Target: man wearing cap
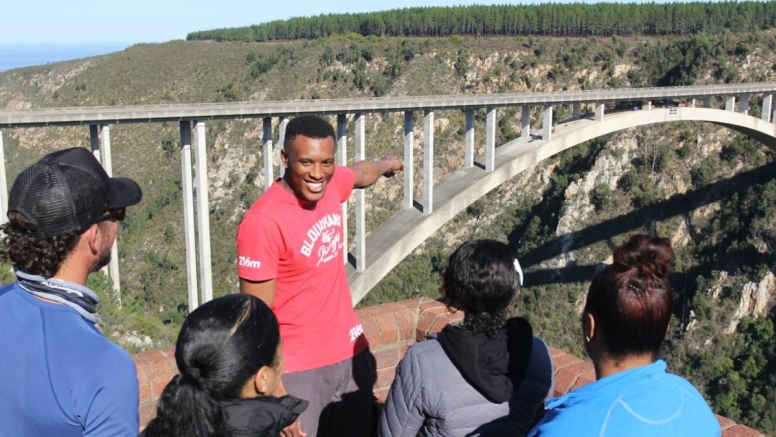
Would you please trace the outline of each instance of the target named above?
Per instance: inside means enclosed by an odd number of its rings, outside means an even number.
[[[13,264],[18,281],[0,288],[0,434],[11,436],[136,436],[138,431],[138,386],[135,366],[129,354],[106,338],[96,327],[99,296],[86,286],[88,275],[108,264],[120,221],[124,218],[125,208],[138,203],[142,196],[140,187],[130,179],[109,177],[92,154],[84,148],[73,148],[49,154],[21,173],[14,183],[9,197],[8,222],[0,227],[5,234],[0,258]]]

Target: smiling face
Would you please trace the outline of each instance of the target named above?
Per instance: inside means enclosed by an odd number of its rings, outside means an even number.
[[[310,138],[303,135],[296,135],[288,147],[281,151],[281,159],[286,170],[281,185],[303,202],[314,204],[323,197],[328,182],[331,178],[335,169],[335,146],[334,139],[330,137],[319,139]]]

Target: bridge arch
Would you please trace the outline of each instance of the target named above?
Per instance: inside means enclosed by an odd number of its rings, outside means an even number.
[[[484,195],[525,170],[565,150],[598,137],[631,128],[664,122],[691,121],[707,122],[731,129],[753,138],[771,149],[776,150],[776,125],[753,116],[727,110],[687,107],[678,107],[614,113],[607,114],[603,120],[581,119],[558,123],[551,140],[518,138],[495,149],[495,165],[493,171],[487,173],[481,165],[458,169],[436,185],[433,194],[433,214],[425,215],[415,207],[398,212],[371,232],[366,239],[367,252],[364,271],[359,272],[348,263],[347,269],[348,277],[354,304],[358,303],[376,284],[417,247],[450,220]]]

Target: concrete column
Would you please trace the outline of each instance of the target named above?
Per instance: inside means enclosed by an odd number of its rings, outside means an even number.
[[[690,107],[695,108],[696,106],[696,99],[694,98],[692,98],[690,102]]]
[[[412,111],[406,111],[404,114],[404,209],[408,209],[413,208],[414,204],[414,123],[414,116]]]
[[[364,189],[356,189],[355,220],[356,220],[355,249],[356,272],[363,272],[365,269],[366,260],[365,241],[366,230],[365,213],[366,206]],[[361,113],[357,113],[355,117],[355,162],[361,161],[366,159],[365,148],[365,114]]]
[[[650,101],[644,101],[642,105],[642,110],[648,111],[652,109],[652,102]]]
[[[739,107],[739,111],[741,114],[748,115],[749,109],[749,104],[750,96],[748,95],[742,95],[740,98]]]
[[[8,201],[7,179],[4,155],[3,134],[1,129],[0,132],[0,224],[7,223]]]
[[[198,236],[199,246],[199,256],[201,279],[200,289],[203,304],[213,299],[212,284],[210,236],[209,219],[208,183],[207,174],[205,121],[194,121],[194,128],[195,165],[196,177],[197,201]]]
[[[596,103],[595,106],[595,121],[604,121],[605,105],[604,103]]]
[[[424,120],[424,138],[423,159],[424,183],[423,190],[423,215],[431,215],[433,211],[433,179],[434,157],[434,111],[426,110]]]
[[[271,117],[263,117],[263,139],[264,183],[264,191],[268,190],[272,184],[274,179],[273,170],[273,156],[272,133],[272,121]]]
[[[733,97],[729,97],[726,101],[725,106],[725,110],[728,111],[735,111],[736,104],[736,100],[734,96]]]
[[[773,105],[773,94],[768,94],[763,96],[761,108],[761,119],[769,123],[771,120]]]
[[[102,157],[101,163],[107,174],[112,177],[112,162],[110,136],[110,125],[102,125],[100,128],[100,149]],[[112,281],[113,288],[118,306],[121,307],[120,282],[119,264],[117,246],[117,239],[115,239],[111,249],[111,260],[108,266],[110,277]]]
[[[581,102],[574,102],[572,108],[572,119],[577,120],[581,118]]]
[[[347,166],[347,114],[337,114],[337,165],[343,166]],[[341,204],[342,226],[343,232],[342,237],[343,251],[345,252],[344,263],[348,263],[347,254],[349,250],[348,241],[348,203],[346,201]]]
[[[474,121],[474,109],[469,108],[465,110],[466,118],[465,150],[465,167],[472,167],[474,164],[474,144],[475,140]]]
[[[489,172],[493,171],[495,167],[495,154],[496,140],[495,136],[496,132],[496,108],[487,108],[486,125],[486,136],[485,159],[485,170]]]
[[[187,121],[180,122],[181,152],[182,185],[185,247],[189,306],[189,313],[198,307],[197,280],[197,273],[196,258],[193,189],[191,151],[192,136],[191,127],[191,122]]]
[[[100,144],[99,135],[99,125],[89,125],[90,133],[90,148],[92,153],[97,160],[101,162]]]
[[[529,141],[530,137],[531,112],[532,107],[530,106],[522,106],[521,129],[521,137]]]
[[[711,108],[711,103],[712,97],[710,96],[705,96],[703,100],[703,107],[706,108]]]
[[[546,106],[543,111],[542,134],[542,139],[545,141],[552,141],[553,121],[553,106]]]
[[[287,125],[289,121],[288,116],[279,116],[279,137],[277,147],[278,151],[284,148],[285,140],[285,136]],[[285,172],[285,168],[283,165],[282,160],[279,159],[279,177],[283,177]]]
[[[101,164],[109,176],[112,176],[112,169],[110,153],[110,128],[106,125],[90,125],[90,148],[94,156]],[[118,263],[117,243],[114,240],[111,250],[111,260],[109,264],[101,269],[102,272],[109,276],[117,303],[119,308],[121,307],[120,282]]]

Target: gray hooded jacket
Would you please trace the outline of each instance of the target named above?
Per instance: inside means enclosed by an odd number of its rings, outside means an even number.
[[[379,437],[429,437],[524,436],[533,424],[546,399],[551,397],[553,390],[553,366],[545,341],[532,336],[530,324],[522,319],[510,319],[504,332],[494,339],[489,339],[483,334],[474,334],[450,325],[441,333],[411,347],[397,367],[396,376],[381,414],[379,424]],[[521,333],[517,336],[506,334],[517,331]],[[523,337],[516,342],[513,337]]]

